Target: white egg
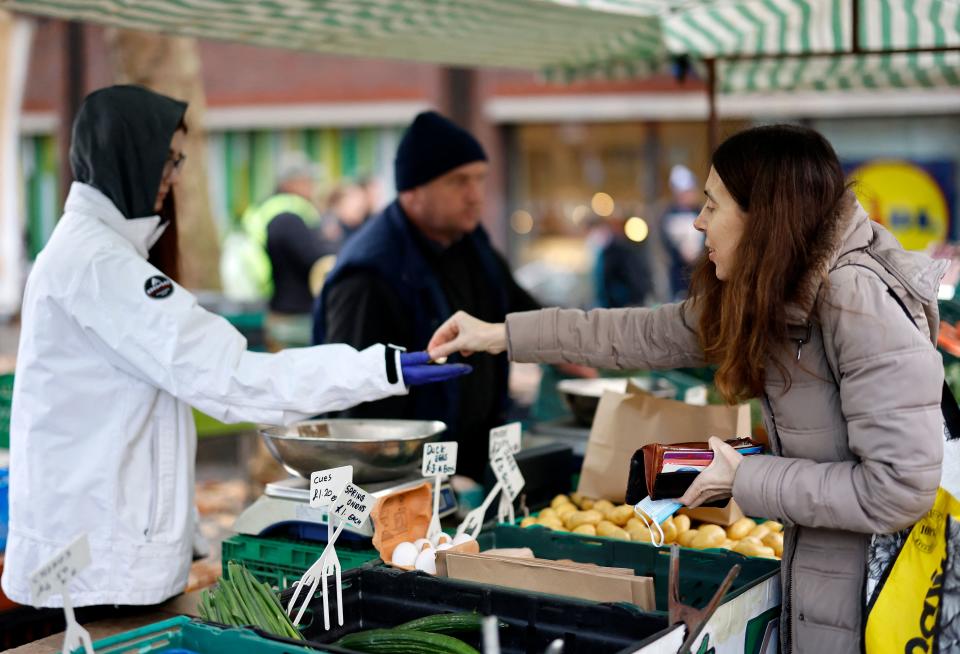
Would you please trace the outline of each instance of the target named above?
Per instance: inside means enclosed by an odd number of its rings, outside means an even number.
[[[418,553],[423,551],[424,547],[432,547],[432,544],[429,539],[425,538],[420,538],[415,541],[414,544]]]
[[[470,541],[475,540],[473,537],[465,533],[461,533],[454,538],[452,542],[453,545],[459,545],[466,542]]]
[[[444,532],[441,532],[438,537],[438,543],[452,543],[453,539],[450,535]]]
[[[392,554],[391,559],[394,564],[402,566],[413,566],[417,560],[418,551],[414,544],[409,542],[400,542],[395,548]]]
[[[415,564],[415,568],[431,574],[436,574],[436,563],[435,558],[436,552],[432,548],[425,550],[418,555]]]
[[[453,547],[453,543],[442,543],[444,544],[440,544],[437,548],[437,551],[441,551],[445,550],[450,549]]]

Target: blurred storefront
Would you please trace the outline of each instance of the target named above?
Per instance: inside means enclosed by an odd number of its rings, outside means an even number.
[[[669,171],[677,163],[688,167],[701,185],[708,170],[707,103],[702,82],[692,78],[680,82],[664,76],[641,80],[581,81],[566,85],[547,83],[532,73],[498,70],[461,71],[428,64],[343,58],[201,40],[204,87],[207,95],[207,153],[212,216],[223,235],[249,205],[273,191],[277,165],[285,151],[303,151],[320,166],[327,189],[344,179],[370,176],[380,181],[384,203],[392,199],[392,158],[402,128],[423,108],[436,107],[451,114],[479,135],[493,164],[485,223],[495,243],[507,253],[520,279],[546,302],[585,307],[596,306],[597,244],[615,234],[631,241],[651,272],[649,302],[667,299],[666,265],[659,219],[670,200]],[[855,177],[864,203],[895,230],[908,247],[922,248],[960,236],[956,190],[960,177],[960,93],[950,89],[769,94],[719,97],[720,137],[753,123],[797,120],[823,131]],[[50,45],[33,49],[25,97],[21,155],[26,253],[31,260],[44,244],[59,215],[64,190],[58,180],[57,118],[62,22],[48,20],[39,25],[35,42]],[[111,84],[112,78],[102,28],[86,26],[89,89]]]

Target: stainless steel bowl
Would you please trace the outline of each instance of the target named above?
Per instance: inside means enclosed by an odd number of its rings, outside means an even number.
[[[635,377],[631,378],[611,378],[569,379],[558,382],[557,389],[564,398],[574,417],[576,423],[582,426],[591,427],[600,400],[604,391],[610,391],[618,393],[625,393],[629,382],[657,397],[668,398],[674,397],[676,393],[675,387],[665,380],[659,379],[654,380],[644,377]]]
[[[383,482],[402,478],[420,470],[424,443],[439,440],[447,426],[441,421],[333,419],[304,421],[287,427],[274,427],[261,430],[261,434],[269,450],[289,473],[308,479],[314,471],[348,465],[353,465],[353,480],[358,483]]]

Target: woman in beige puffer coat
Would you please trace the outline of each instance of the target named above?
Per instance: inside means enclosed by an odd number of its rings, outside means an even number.
[[[922,254],[906,252],[886,229],[870,220],[847,187],[838,159],[829,143],[813,130],[782,125],[753,128],[733,136],[717,149],[705,187],[706,203],[695,225],[706,235],[707,252],[695,275],[689,301],[654,308],[590,311],[552,309],[508,315],[505,324],[487,324],[457,313],[437,331],[428,348],[435,358],[455,352],[508,352],[512,361],[585,364],[604,368],[655,369],[717,365],[716,385],[730,403],[759,396],[773,454],[743,458],[719,439],[711,439],[716,459],[680,500],[691,506],[731,495],[748,515],[782,521],[786,525],[782,569],[783,603],[781,642],[783,652],[860,652],[866,597],[872,590],[871,547],[880,537],[907,529],[931,508],[940,479],[944,435],[940,404],[943,379],[942,361],[934,346],[938,322],[936,296],[943,268]]]

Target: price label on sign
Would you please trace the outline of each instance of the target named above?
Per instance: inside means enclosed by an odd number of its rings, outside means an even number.
[[[520,422],[516,422],[492,429],[489,436],[489,458],[494,457],[497,452],[502,448],[506,448],[511,454],[517,454],[521,449],[521,443],[522,427]]]
[[[376,501],[373,495],[349,482],[340,494],[337,502],[334,506],[334,514],[341,518],[348,527],[361,528],[366,521]]]
[[[512,501],[518,496],[525,483],[524,478],[512,453],[501,449],[497,453],[490,461],[491,467],[497,480],[501,484],[504,495]]]
[[[310,507],[326,507],[336,504],[339,495],[348,483],[352,482],[353,467],[348,465],[336,468],[315,472],[311,474]]]
[[[35,604],[39,604],[50,595],[64,594],[70,581],[76,577],[80,572],[90,564],[91,560],[89,544],[86,534],[82,534],[71,543],[64,547],[46,563],[39,567],[30,577],[31,593]]]
[[[422,476],[429,477],[443,475],[453,475],[456,471],[458,444],[455,442],[436,442],[425,444],[422,467]]]

